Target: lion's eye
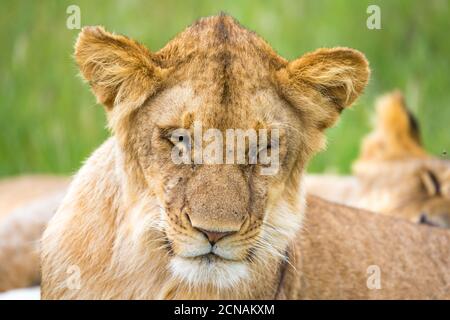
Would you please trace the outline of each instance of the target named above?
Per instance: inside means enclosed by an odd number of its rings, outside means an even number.
[[[259,147],[258,151],[258,155],[262,155],[261,154],[265,155],[269,155],[271,151],[272,146],[270,144],[270,143],[264,146]]]
[[[180,147],[185,147],[189,149],[190,145],[190,136],[188,133],[184,132],[178,132],[174,131],[168,136],[168,140],[175,146]]]
[[[271,145],[269,144],[265,146],[262,146],[260,149],[260,151],[265,150],[270,150],[271,149]]]
[[[177,144],[179,142],[183,142],[185,138],[183,135],[178,135],[180,136],[171,137],[171,141],[173,144]]]
[[[261,157],[266,158],[270,156],[271,148],[270,144],[263,144],[258,146],[256,147],[258,148],[250,148],[246,150],[246,154],[248,154],[248,164],[254,164],[258,163],[258,159],[261,159]]]

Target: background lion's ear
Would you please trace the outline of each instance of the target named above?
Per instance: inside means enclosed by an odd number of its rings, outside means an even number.
[[[430,170],[424,169],[420,174],[420,178],[423,185],[429,196],[435,196],[439,194],[440,192],[440,184],[439,180],[435,174]]]
[[[353,49],[345,48],[335,48],[331,49],[319,49],[303,56],[289,63],[286,68],[277,71],[277,79],[283,95],[307,117],[314,121],[319,128],[324,129],[334,124],[343,109],[353,103],[356,98],[360,95],[367,84],[370,72],[367,60],[363,54]]]
[[[143,103],[148,96],[154,93],[162,79],[162,70],[156,65],[152,59],[152,53],[146,48],[135,41],[124,36],[112,34],[106,31],[101,27],[84,27],[79,35],[75,47],[75,58],[78,65],[83,76],[89,83],[99,103],[105,105],[108,110],[123,102],[138,103]]]

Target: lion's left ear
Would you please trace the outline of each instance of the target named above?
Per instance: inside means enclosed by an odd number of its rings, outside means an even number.
[[[291,62],[283,69],[277,71],[276,78],[282,93],[288,101],[300,110],[304,116],[313,121],[318,128],[324,129],[333,125],[344,108],[352,104],[356,98],[360,95],[367,84],[370,73],[368,62],[363,54],[357,50],[346,48],[334,48],[332,49],[319,49],[303,56]]]
[[[89,83],[99,103],[104,104],[108,112],[124,102],[136,105],[144,102],[146,98],[155,92],[161,83],[164,71],[153,61],[153,55],[147,48],[135,41],[124,36],[109,33],[101,27],[84,27],[80,33],[75,46],[75,58],[83,76]]]

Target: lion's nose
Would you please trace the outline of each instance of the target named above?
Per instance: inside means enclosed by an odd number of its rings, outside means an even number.
[[[212,245],[216,243],[221,239],[227,236],[235,233],[234,231],[222,232],[215,231],[211,231],[199,228],[195,228],[206,236],[208,240]]]

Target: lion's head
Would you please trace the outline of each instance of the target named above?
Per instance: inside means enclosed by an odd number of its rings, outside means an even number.
[[[362,189],[361,194],[367,198],[363,204],[365,208],[395,216],[403,217],[415,222],[450,228],[450,163],[432,156],[426,152],[421,143],[419,126],[418,122],[406,106],[405,99],[399,90],[385,95],[378,100],[376,108],[377,113],[375,129],[363,141],[360,155],[354,165],[353,170],[359,181]]]
[[[450,228],[450,164],[437,160],[432,160],[421,163],[411,160],[403,164],[404,168],[401,171],[401,176],[393,174],[393,176],[398,178],[396,185],[393,183],[391,195],[393,201],[385,212],[391,215],[404,217],[413,222],[446,228]],[[403,186],[398,186],[400,180]]]
[[[269,259],[281,257],[302,222],[300,182],[303,170],[310,157],[324,145],[323,130],[334,124],[342,110],[353,102],[365,87],[369,76],[368,62],[360,52],[346,48],[320,49],[289,62],[279,56],[256,34],[245,29],[229,16],[222,15],[199,20],[160,50],[154,53],[131,39],[109,33],[100,27],[83,28],[76,45],[76,60],[84,77],[89,83],[99,102],[105,106],[110,126],[117,140],[128,183],[127,196],[131,203],[137,199],[156,198],[160,211],[153,219],[152,227],[159,231],[170,256],[170,266],[174,275],[191,283],[213,283],[221,287],[227,287],[247,277],[252,263],[264,264]],[[204,131],[213,128],[225,138],[227,129],[257,130],[266,129],[267,139],[271,141],[271,133],[275,128],[279,134],[278,143],[267,145],[264,152],[278,155],[279,165],[276,174],[268,175],[260,174],[267,164],[250,163],[250,155],[241,163],[210,164],[198,162],[174,163],[172,155],[175,148],[194,153],[192,145],[197,144],[206,152],[208,139],[222,139],[214,136],[202,141],[193,141],[195,123],[200,123]],[[249,152],[249,142],[239,147]]]

